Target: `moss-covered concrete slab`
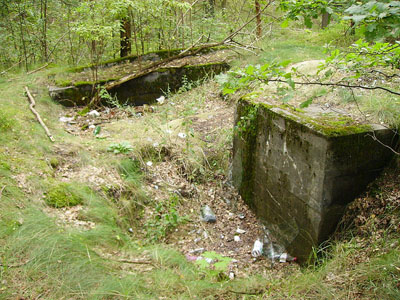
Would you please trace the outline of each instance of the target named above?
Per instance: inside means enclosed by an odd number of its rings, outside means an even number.
[[[168,90],[174,91],[182,86],[184,77],[190,81],[195,81],[209,75],[217,74],[226,70],[230,67],[226,61],[229,60],[230,55],[227,49],[223,47],[204,48],[194,55],[190,55],[172,60],[160,65],[158,69],[145,73],[141,71],[147,68],[153,63],[166,58],[169,56],[179,54],[180,50],[163,51],[153,52],[140,57],[134,56],[102,63],[98,66],[97,75],[97,80],[93,82],[93,66],[86,66],[72,69],[65,73],[59,74],[53,74],[51,80],[54,84],[49,89],[50,96],[55,100],[66,106],[83,105],[87,104],[97,91],[98,87],[107,83],[116,82],[120,79],[124,78],[128,75],[132,75],[132,79],[117,86],[109,90],[110,94],[117,97],[121,103],[128,103],[132,105],[139,105],[151,103],[158,97]],[[140,76],[134,75],[144,73]]]
[[[235,131],[233,155],[233,180],[241,195],[271,231],[278,241],[284,245],[291,254],[297,256],[303,262],[307,261],[313,248],[326,240],[336,227],[346,205],[365,189],[366,185],[375,178],[392,157],[392,152],[372,138],[373,135],[383,143],[390,146],[395,142],[393,132],[381,126],[358,124],[344,115],[319,112],[312,108],[305,111],[295,110],[288,106],[274,106],[243,99],[238,104],[235,119]]]

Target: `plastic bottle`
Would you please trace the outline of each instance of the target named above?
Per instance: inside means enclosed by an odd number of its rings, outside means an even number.
[[[254,245],[251,253],[253,257],[258,257],[262,255],[263,253],[263,241],[262,241],[259,239],[257,239],[254,243]]]
[[[203,221],[211,223],[215,223],[216,221],[216,217],[211,208],[207,205],[206,205],[201,208],[201,213]]]

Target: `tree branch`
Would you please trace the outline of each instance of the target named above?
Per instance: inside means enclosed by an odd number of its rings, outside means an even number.
[[[52,142],[55,142],[55,140],[51,134],[49,130],[45,124],[42,120],[39,114],[35,109],[34,106],[36,105],[35,100],[31,94],[27,86],[25,88],[27,95],[28,98],[30,102],[30,108],[32,112],[36,117],[36,118],[45,131],[47,135]]]
[[[371,87],[371,86],[354,85],[342,83],[326,82],[327,83],[319,82],[302,82],[294,81],[295,84],[300,85],[310,85],[329,86],[333,86],[350,88],[354,88],[370,90],[382,90],[395,95],[400,96],[400,92],[394,91],[389,89],[389,88],[378,86]],[[278,79],[259,79],[260,81],[265,82],[278,82],[287,83],[287,81],[286,80]]]

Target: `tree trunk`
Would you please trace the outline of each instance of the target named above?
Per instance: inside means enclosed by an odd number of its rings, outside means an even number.
[[[120,37],[120,57],[124,57],[129,55],[131,52],[131,23],[129,19],[130,18],[125,18],[121,20]]]
[[[42,45],[42,51],[43,51],[42,55],[44,59],[44,61],[48,62],[48,54],[47,35],[47,9],[48,7],[47,0],[42,0],[41,3],[41,13],[42,29],[42,39],[41,43]]]
[[[327,27],[330,22],[331,16],[328,12],[326,12],[322,14],[321,27],[323,29]]]
[[[256,35],[258,39],[261,38],[262,34],[262,30],[261,15],[261,10],[259,1],[255,0],[256,19],[256,27],[257,27],[256,31]]]
[[[214,16],[215,14],[215,0],[209,0],[207,4],[206,5],[206,15],[210,16]]]

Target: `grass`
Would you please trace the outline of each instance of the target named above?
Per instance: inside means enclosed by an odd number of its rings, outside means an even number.
[[[146,184],[146,162],[151,161],[155,164],[171,159],[182,165],[194,180],[214,180],[215,174],[226,174],[229,169],[228,162],[232,131],[224,129],[211,136],[200,137],[194,134],[195,117],[209,120],[213,109],[204,107],[206,97],[219,93],[218,88],[212,81],[170,97],[168,104],[158,107],[156,113],[128,122],[120,121],[104,126],[111,136],[108,140],[98,140],[93,137],[82,139],[66,133],[59,124],[58,117],[65,114],[64,109],[50,100],[45,89],[46,71],[29,76],[18,73],[12,83],[0,80],[0,299],[153,299],[157,298],[176,299],[399,299],[400,251],[398,244],[400,234],[385,229],[371,230],[371,235],[360,237],[357,233],[331,241],[328,248],[316,250],[316,255],[319,259],[315,265],[300,270],[288,269],[281,271],[266,269],[264,274],[250,275],[230,281],[222,279],[212,270],[189,263],[181,253],[162,243],[150,244],[143,240],[138,228],[146,207],[155,210],[158,204],[163,218],[154,218],[153,227],[158,228],[161,236],[179,224],[174,211],[179,205],[180,198],[171,193],[169,198],[160,203],[146,197],[142,187]],[[290,36],[284,33],[276,34],[266,49],[270,49],[257,58],[247,58],[245,63],[288,58],[298,61],[323,57],[322,46],[330,32],[326,31],[314,46],[309,46],[304,36],[311,41],[317,38],[316,32],[298,32]],[[80,221],[96,223],[94,229],[84,230],[58,224],[56,217],[44,212],[46,207],[45,193],[49,191],[49,182],[51,188],[62,187],[63,197],[77,195],[83,205],[78,217]],[[57,185],[56,169],[62,169],[67,159],[74,159],[74,167],[82,169],[94,165],[122,175],[123,181],[111,186],[93,187],[84,176],[79,183]],[[49,141],[29,110],[23,91],[25,84],[31,88],[37,101],[37,108],[56,139],[56,145]],[[133,147],[133,151],[116,155],[106,151],[111,142],[119,143],[126,139]],[[151,264],[128,264],[120,262],[122,258],[146,258]],[[387,107],[397,102],[379,103],[383,114],[387,114]],[[185,140],[176,136],[181,132],[186,134]],[[55,206],[60,207],[66,204],[55,201]],[[374,225],[372,215],[365,217]],[[127,230],[131,227],[135,228],[133,233]],[[379,105],[373,100],[370,105]],[[201,151],[206,146],[208,153]],[[394,209],[391,214],[399,213]]]

